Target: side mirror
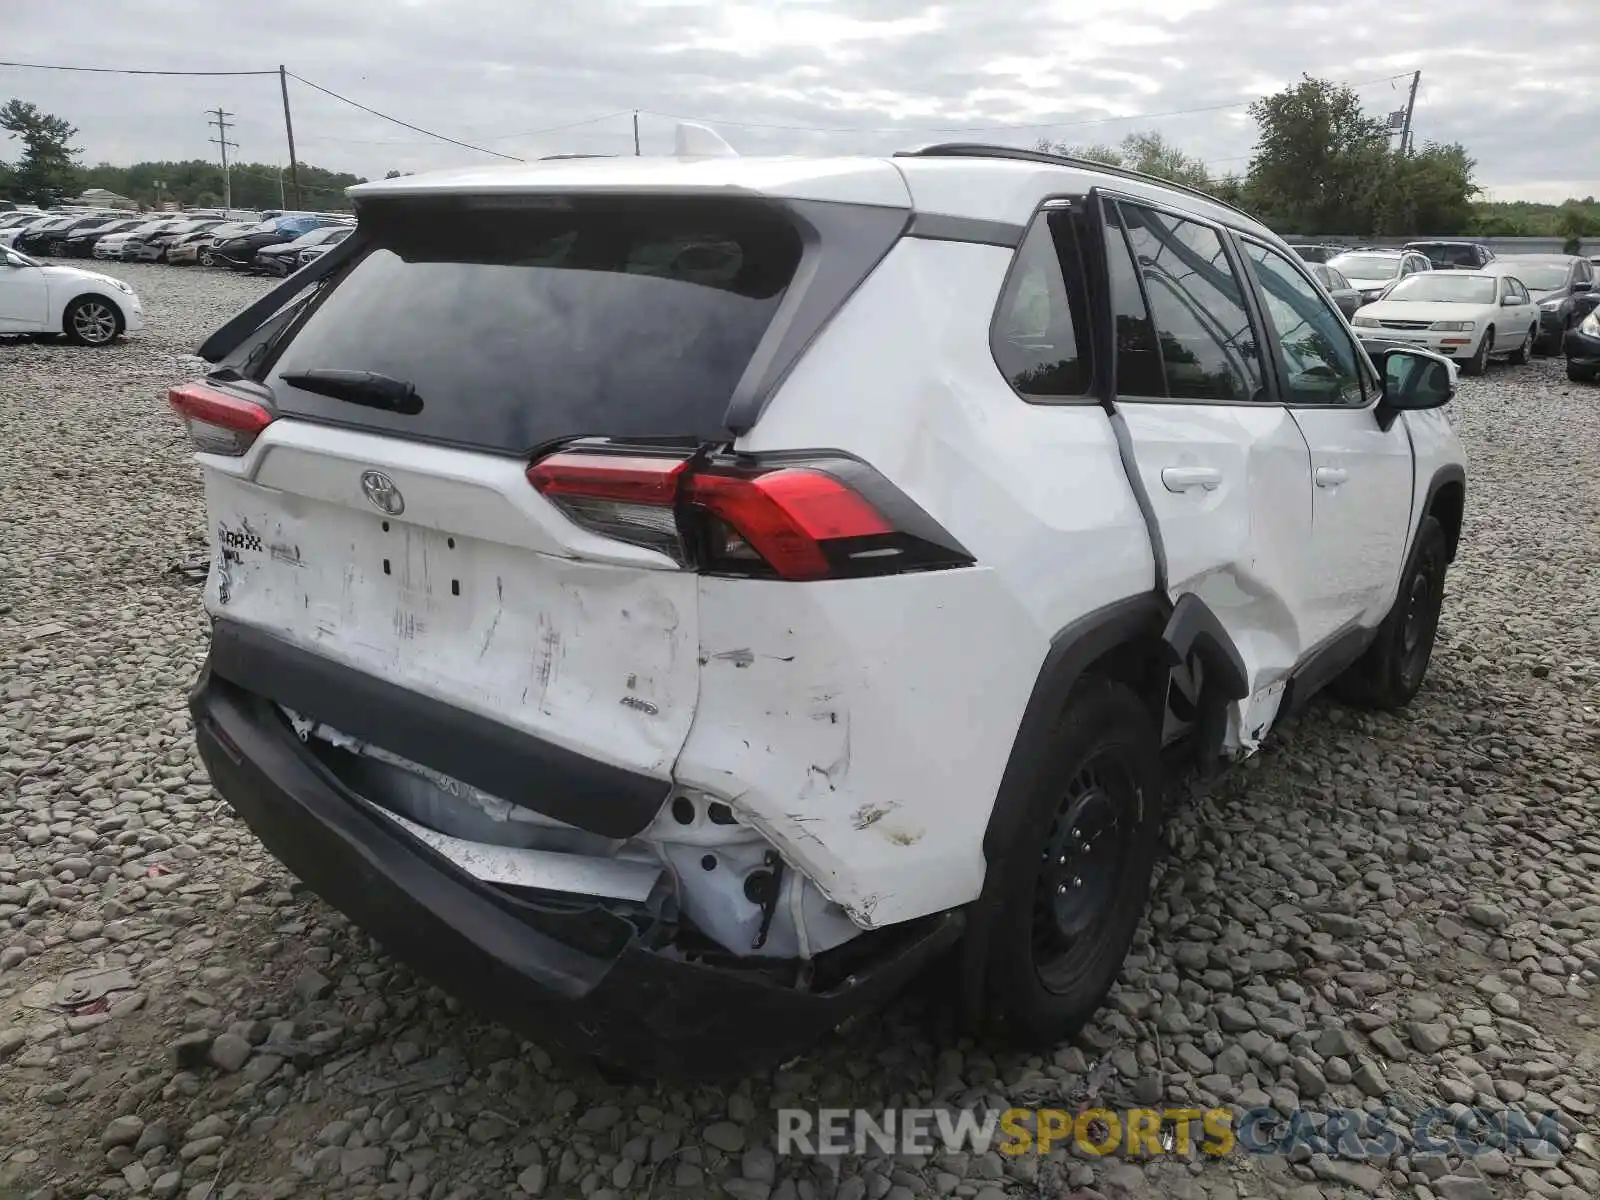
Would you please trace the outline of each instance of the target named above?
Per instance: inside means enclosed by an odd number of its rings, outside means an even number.
[[[1515,296],[1507,296],[1502,299],[1501,303],[1502,307],[1516,306],[1521,303]]]
[[[1575,281],[1571,286],[1572,293],[1587,293],[1593,291],[1594,285],[1592,281]]]
[[[1456,390],[1452,364],[1444,357],[1425,350],[1403,348],[1391,348],[1380,351],[1378,365],[1383,376],[1383,390],[1379,407],[1381,424],[1387,429],[1398,412],[1427,410],[1440,407],[1449,402]]]

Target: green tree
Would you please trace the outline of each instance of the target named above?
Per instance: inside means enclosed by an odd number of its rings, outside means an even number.
[[[24,154],[14,167],[8,169],[7,193],[11,198],[39,204],[52,204],[77,193],[79,186],[77,152],[69,145],[79,131],[62,118],[41,112],[35,105],[13,98],[0,109],[0,128],[5,130],[11,139],[21,139]]]
[[[1477,225],[1471,199],[1479,190],[1474,181],[1475,162],[1460,144],[1428,144],[1419,153],[1388,155],[1378,178],[1381,184],[1372,194],[1372,205],[1365,222],[1351,231],[1381,235],[1457,235],[1470,233]]]
[[[1136,131],[1129,134],[1115,147],[1098,144],[1082,147],[1042,140],[1037,147],[1042,150],[1123,167],[1201,189],[1208,188],[1212,182],[1203,162],[1187,154],[1154,131]]]
[[[1255,206],[1277,229],[1303,233],[1368,232],[1389,156],[1386,125],[1365,115],[1352,88],[1305,75],[1297,85],[1252,103],[1249,110],[1258,127],[1258,140],[1250,167],[1247,191]]]
[[[1577,202],[1569,201],[1557,211],[1554,232],[1564,239],[1563,251],[1568,254],[1576,255],[1582,251],[1582,239],[1592,234],[1594,225],[1589,214]]]

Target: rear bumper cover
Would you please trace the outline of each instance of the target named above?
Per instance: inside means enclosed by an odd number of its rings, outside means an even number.
[[[962,913],[947,913],[861,938],[838,951],[861,963],[828,991],[802,991],[752,970],[689,961],[648,945],[632,923],[602,909],[550,911],[510,896],[468,876],[355,797],[303,747],[270,703],[220,678],[208,663],[190,696],[199,749],[218,791],[275,856],[311,888],[399,957],[479,1009],[551,1049],[620,1063],[658,1075],[700,1077],[731,1074],[799,1053],[847,1018],[886,999],[960,936]]]

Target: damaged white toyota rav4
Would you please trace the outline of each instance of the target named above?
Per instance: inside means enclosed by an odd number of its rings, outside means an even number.
[[[205,601],[214,622],[210,656],[191,698],[200,749],[219,792],[289,868],[403,959],[545,1045],[662,1072],[720,1072],[794,1053],[946,952],[959,956],[963,1009],[982,1024],[1048,1046],[1089,1019],[1119,971],[1146,899],[1160,830],[1163,762],[1239,758],[1325,683],[1375,707],[1405,705],[1423,682],[1464,509],[1464,462],[1442,410],[1454,390],[1447,362],[1422,350],[1364,350],[1296,255],[1255,219],[1200,194],[1096,163],[984,146],[940,146],[884,158],[571,160],[396,179],[354,188],[358,231],[209,338],[207,378],[172,391],[202,466],[215,551]]]

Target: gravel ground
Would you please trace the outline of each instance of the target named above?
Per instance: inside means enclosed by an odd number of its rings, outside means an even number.
[[[163,389],[193,372],[185,353],[266,283],[192,268],[112,267],[145,297],[151,331],[105,352],[0,339],[0,1196],[642,1197],[729,1195],[738,1200],[908,1200],[913,1196],[1434,1197],[1600,1196],[1595,1111],[1600,1092],[1600,600],[1600,389],[1569,385],[1549,359],[1465,382],[1452,410],[1472,458],[1468,522],[1428,686],[1409,713],[1373,718],[1322,700],[1246,766],[1214,783],[1174,818],[1156,901],[1112,1004],[1078,1043],[1041,1056],[1002,1055],[951,1037],[933,984],[791,1065],[723,1087],[676,1090],[570,1072],[416,980],[292,880],[213,796],[192,744],[183,698],[205,647],[198,590],[168,567],[205,545],[201,487]],[[1560,1165],[1507,1149],[1465,1161],[1411,1146],[1361,1162],[1329,1154],[1143,1162],[1068,1154],[774,1160],[771,1110],[781,1106],[1075,1105],[1097,1092],[1103,1104],[1191,1103],[1314,1109],[1526,1106],[1560,1113]],[[107,971],[61,1008],[58,981],[82,970]]]

